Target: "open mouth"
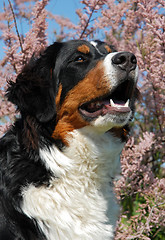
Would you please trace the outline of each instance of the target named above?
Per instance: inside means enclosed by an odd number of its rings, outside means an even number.
[[[106,115],[107,114],[119,114],[128,113],[131,111],[130,104],[131,99],[133,95],[134,89],[134,83],[131,81],[127,80],[125,81],[115,88],[111,94],[107,96],[97,98],[91,101],[80,106],[79,110],[81,114],[85,117],[90,118],[96,118],[101,115],[102,116]]]

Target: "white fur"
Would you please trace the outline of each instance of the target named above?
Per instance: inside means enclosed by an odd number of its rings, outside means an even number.
[[[108,113],[105,115],[101,115],[97,118],[91,122],[91,126],[92,125],[97,129],[95,130],[101,133],[105,132],[114,127],[121,127],[127,124],[132,114],[132,111],[128,112],[120,114]],[[99,125],[99,129],[98,127]]]
[[[112,179],[118,174],[119,168],[119,156],[123,146],[119,139],[115,138],[109,133],[101,133],[94,131],[93,127],[89,126],[82,129],[74,130],[68,137],[69,147],[66,147],[63,153],[54,146],[50,148],[40,149],[40,154],[41,158],[46,165],[59,178],[52,178],[50,182],[50,186],[35,187],[34,185],[30,185],[23,189],[23,199],[22,210],[31,218],[35,218],[38,224],[45,234],[48,240],[108,240],[113,239],[113,233],[118,215],[118,207],[113,192]]]
[[[109,81],[109,89],[112,89],[116,87],[117,85],[118,87],[119,82],[118,80],[120,71],[115,67],[114,66],[112,63],[112,57],[119,53],[120,52],[112,52],[114,53],[109,53],[105,58],[103,62],[105,71],[105,75]]]

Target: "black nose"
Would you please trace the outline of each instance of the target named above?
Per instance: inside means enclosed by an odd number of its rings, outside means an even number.
[[[121,69],[129,72],[132,70],[135,70],[137,63],[137,62],[136,58],[134,54],[129,52],[122,52],[118,53],[112,57],[112,63],[117,66]]]

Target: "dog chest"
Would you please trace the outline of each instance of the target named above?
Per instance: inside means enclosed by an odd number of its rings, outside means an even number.
[[[31,185],[24,190],[23,197],[23,204],[22,208],[25,214],[27,214],[30,218],[34,218],[43,232],[49,240],[57,239],[62,240],[77,239],[99,239],[97,240],[106,239],[111,239],[113,232],[114,223],[117,217],[118,209],[114,199],[111,187],[105,185],[105,189],[102,192],[97,190],[93,183],[86,183],[86,186],[84,187],[83,179],[78,179],[74,182],[69,182],[68,178],[64,180],[52,180],[52,185],[48,187],[44,187],[36,188],[35,186]],[[111,216],[109,219],[107,213],[111,211]]]
[[[23,189],[23,203],[22,208],[25,214],[36,220],[48,240],[67,240],[72,239],[77,240],[81,239],[86,240],[94,239],[99,240],[108,240],[112,239],[113,233],[118,215],[118,206],[113,191],[112,179],[116,174],[119,163],[119,157],[120,149],[115,150],[116,143],[112,144],[110,149],[109,144],[109,138],[104,137],[104,141],[101,139],[93,137],[88,138],[80,131],[74,133],[69,148],[64,150],[64,154],[55,147],[43,149],[40,150],[40,156],[46,167],[54,173],[56,177],[52,177],[49,186],[44,186],[36,187],[32,184]],[[97,139],[97,143],[93,144],[94,139]]]

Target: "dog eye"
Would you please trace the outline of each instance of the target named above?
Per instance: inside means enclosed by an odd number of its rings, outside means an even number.
[[[77,62],[84,62],[86,59],[82,56],[77,56],[74,61]]]

